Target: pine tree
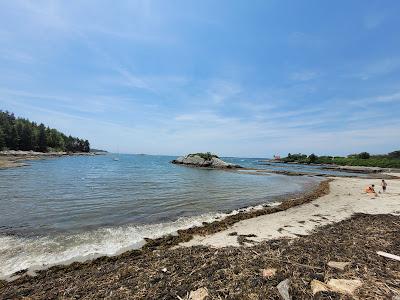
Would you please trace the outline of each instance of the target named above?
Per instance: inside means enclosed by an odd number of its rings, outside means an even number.
[[[44,125],[45,124],[40,124],[39,127],[38,147],[39,151],[43,152],[47,152],[47,142],[46,133],[46,129]]]
[[[88,140],[86,140],[85,139],[84,144],[83,152],[90,152],[90,144]]]
[[[2,129],[0,127],[0,150],[3,150],[6,146],[5,139],[5,135]]]
[[[19,138],[15,124],[14,126],[12,126],[9,136],[9,140],[7,144],[7,146],[9,149],[16,150],[18,149],[19,139]]]
[[[28,125],[30,124],[26,124],[22,126],[22,130],[20,142],[20,149],[26,151],[33,150],[33,134],[31,127]]]
[[[57,151],[61,151],[78,152],[76,151],[87,152],[91,151],[89,141],[66,135],[54,129],[48,127],[46,128],[44,124],[37,125],[37,123],[21,118],[15,118],[14,114],[10,113],[6,111],[4,112],[0,110],[0,120],[1,140],[0,149],[23,150],[27,151],[32,150],[46,152],[49,147]]]

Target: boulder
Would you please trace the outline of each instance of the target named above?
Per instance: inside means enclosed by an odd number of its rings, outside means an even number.
[[[201,157],[201,154],[190,154],[188,155],[179,157],[171,162],[174,164],[179,164],[196,167],[205,167],[223,169],[228,169],[241,168],[241,166],[230,163],[228,163],[215,156],[204,156],[207,158]]]

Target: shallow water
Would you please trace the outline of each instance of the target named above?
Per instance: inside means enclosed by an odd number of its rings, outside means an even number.
[[[110,255],[128,248],[141,246],[144,237],[154,238],[196,225],[200,225],[204,221],[212,221],[240,208],[275,201],[279,196],[300,192],[315,185],[320,179],[309,177],[289,177],[275,174],[261,176],[216,170],[190,168],[168,163],[175,157],[138,155],[119,155],[119,161],[113,161],[114,155],[88,156],[67,157],[30,162],[28,167],[4,170],[0,171],[0,262],[0,278],[25,268],[54,264],[87,256]],[[257,163],[257,159],[231,159],[227,160],[247,166]]]

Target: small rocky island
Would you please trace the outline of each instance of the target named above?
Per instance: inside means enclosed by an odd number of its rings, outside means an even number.
[[[222,160],[216,155],[206,152],[208,153],[201,153],[189,154],[185,156],[182,156],[172,161],[173,164],[180,164],[188,166],[197,167],[217,168],[220,169],[231,169],[242,168],[242,166],[226,162]]]

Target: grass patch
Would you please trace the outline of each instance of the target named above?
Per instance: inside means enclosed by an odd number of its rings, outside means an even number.
[[[195,153],[187,155],[190,157],[197,156],[198,156],[206,160],[211,160],[213,158],[219,158],[217,155],[213,154],[209,153],[211,152],[208,152],[204,153]]]

